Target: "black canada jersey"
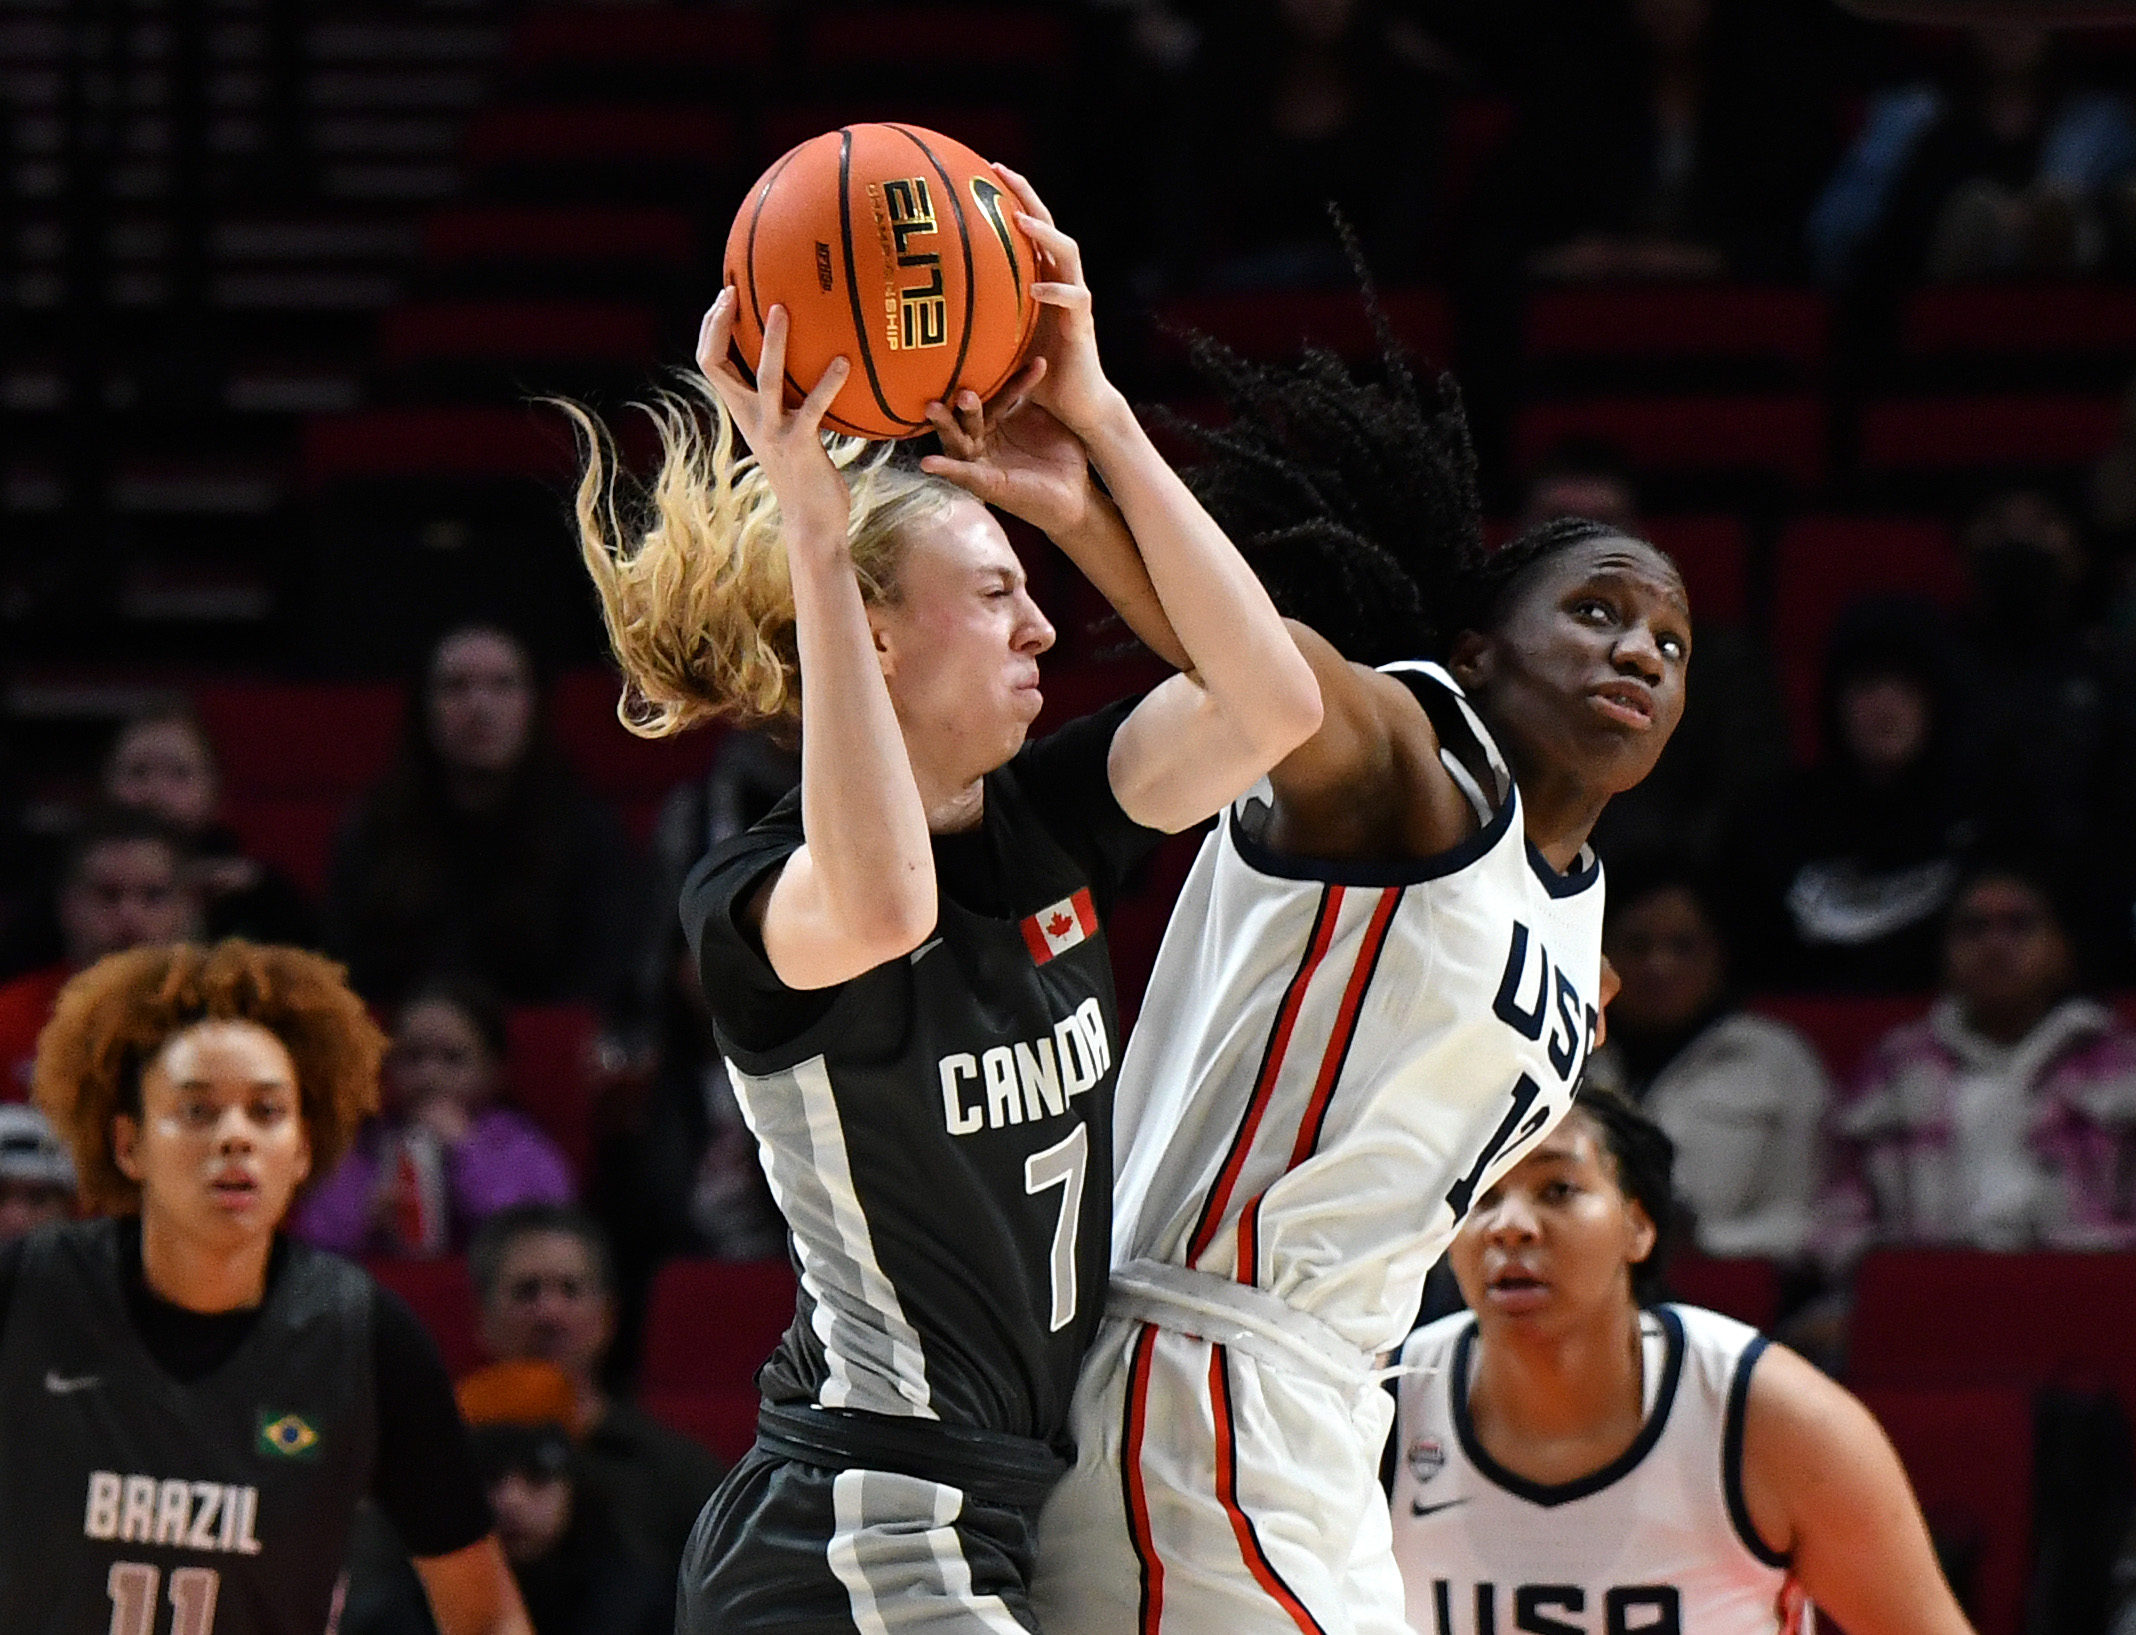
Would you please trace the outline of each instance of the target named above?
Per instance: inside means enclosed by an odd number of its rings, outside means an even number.
[[[12,1635],[316,1635],[329,1624],[353,1515],[369,1481],[377,1438],[370,1283],[357,1268],[294,1243],[251,1332],[224,1365],[189,1385],[176,1382],[147,1352],[129,1318],[122,1281],[121,1222],[101,1219],[38,1235],[27,1241],[0,1349],[0,1628]]]
[[[1102,915],[1125,870],[1158,836],[1121,815],[1106,780],[1106,756],[1122,707],[1033,745],[987,779],[980,830],[936,839],[939,919],[922,946],[822,995],[793,1036],[772,1044],[750,1030],[751,996],[733,991],[744,978],[777,985],[736,914],[767,872],[802,842],[797,796],[699,865],[684,904],[731,1078],[790,1232],[802,1282],[798,1317],[760,1379],[767,1400],[926,1419],[1060,1444],[1079,1363],[1103,1310],[1109,1256],[1111,1108],[1119,1032]]]

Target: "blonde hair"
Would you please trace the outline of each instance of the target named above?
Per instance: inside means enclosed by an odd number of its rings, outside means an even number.
[[[658,473],[638,492],[627,524],[617,505],[618,460],[607,430],[576,404],[562,403],[584,441],[585,462],[574,499],[581,553],[597,591],[610,644],[627,683],[617,713],[626,728],[644,738],[668,737],[702,721],[723,718],[743,725],[797,722],[801,687],[793,600],[777,501],[756,459],[744,450],[728,412],[702,378],[687,377],[682,388],[636,406],[652,420],[663,449]],[[852,495],[847,541],[863,598],[872,605],[895,601],[903,536],[912,524],[939,514],[962,490],[895,460],[896,446],[826,434],[824,445]]]

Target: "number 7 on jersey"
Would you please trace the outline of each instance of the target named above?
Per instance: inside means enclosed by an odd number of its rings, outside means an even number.
[[[1079,1122],[1066,1138],[1028,1157],[1025,1166],[1025,1192],[1033,1197],[1057,1185],[1063,1189],[1060,1210],[1051,1242],[1051,1332],[1057,1332],[1073,1321],[1077,1309],[1076,1242],[1087,1169],[1088,1147],[1087,1126]]]

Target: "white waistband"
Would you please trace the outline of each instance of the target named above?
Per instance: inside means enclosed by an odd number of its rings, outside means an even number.
[[[1323,1320],[1295,1308],[1266,1290],[1165,1262],[1137,1258],[1113,1270],[1106,1304],[1108,1316],[1143,1322],[1239,1350],[1264,1362],[1287,1369],[1304,1369],[1342,1385],[1369,1385],[1376,1377],[1376,1358],[1348,1342]]]

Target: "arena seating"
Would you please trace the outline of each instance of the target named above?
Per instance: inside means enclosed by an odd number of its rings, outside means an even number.
[[[676,1428],[700,1437],[726,1460],[738,1459],[753,1440],[757,1400],[754,1378],[794,1316],[796,1290],[793,1269],[783,1261],[751,1263],[678,1258],[657,1271],[649,1298],[639,1394],[642,1407]]]
[[[1817,754],[1819,689],[1825,644],[1834,624],[1849,604],[1872,595],[1906,593],[1951,606],[1963,598],[1966,579],[1948,528],[1936,521],[1907,517],[1812,515],[1798,518],[1782,531],[1773,551],[1770,638],[1778,662],[1796,759],[1806,764]]]
[[[1515,462],[1528,470],[1559,444],[1576,440],[1613,446],[1647,478],[1726,478],[1790,492],[1813,492],[1822,484],[1828,466],[1825,405],[1814,393],[1701,393],[1641,396],[1606,395],[1535,402],[1523,409],[1515,427]]]
[[[1176,357],[1183,355],[1185,335],[1205,332],[1253,361],[1276,361],[1297,354],[1302,341],[1325,348],[1354,363],[1371,358],[1376,345],[1368,315],[1354,291],[1246,292],[1176,299],[1159,306],[1153,314],[1159,350]],[[1398,340],[1417,358],[1445,363],[1451,354],[1451,318],[1444,294],[1428,287],[1381,291],[1380,304]]]
[[[1906,377],[1925,385],[2065,385],[2074,380],[2107,389],[2123,385],[2136,365],[2136,289],[2111,283],[2077,282],[2047,285],[1996,283],[1944,285],[1921,290],[1909,299],[1900,324],[1900,351]]]
[[[2020,1635],[2025,1628],[2026,1587],[2032,1560],[2031,1528],[2033,1429],[2031,1402],[2024,1391],[2006,1387],[1876,1387],[1862,1390],[1862,1398],[1891,1438],[1912,1481],[1944,1560],[1978,1635]]]
[[[1813,292],[1797,288],[1718,283],[1561,288],[1542,291],[1528,298],[1522,335],[1523,356],[1533,385],[1573,378],[1625,385],[1627,373],[1689,383],[1692,376],[1714,385],[1777,386],[1814,383],[1821,377],[1828,352],[1830,320],[1825,302]]]
[[[1929,996],[1769,994],[1753,997],[1750,1008],[1797,1028],[1816,1046],[1835,1082],[1844,1084],[1853,1077],[1867,1051],[1891,1028],[1919,1018],[1928,1008]]]
[[[589,1057],[597,1029],[597,1018],[588,1007],[571,1004],[515,1007],[508,1016],[506,1082],[511,1099],[563,1150],[583,1190],[591,1175],[595,1134]]]
[[[380,1257],[365,1260],[365,1268],[378,1283],[404,1300],[437,1343],[448,1373],[456,1378],[482,1365],[488,1359],[481,1342],[475,1294],[464,1256],[457,1255],[429,1260],[409,1260]]]
[[[1770,1261],[1751,1258],[1713,1258],[1690,1250],[1672,1256],[1666,1273],[1671,1298],[1714,1310],[1762,1330],[1770,1330],[1779,1313],[1780,1291],[1777,1271]]]

